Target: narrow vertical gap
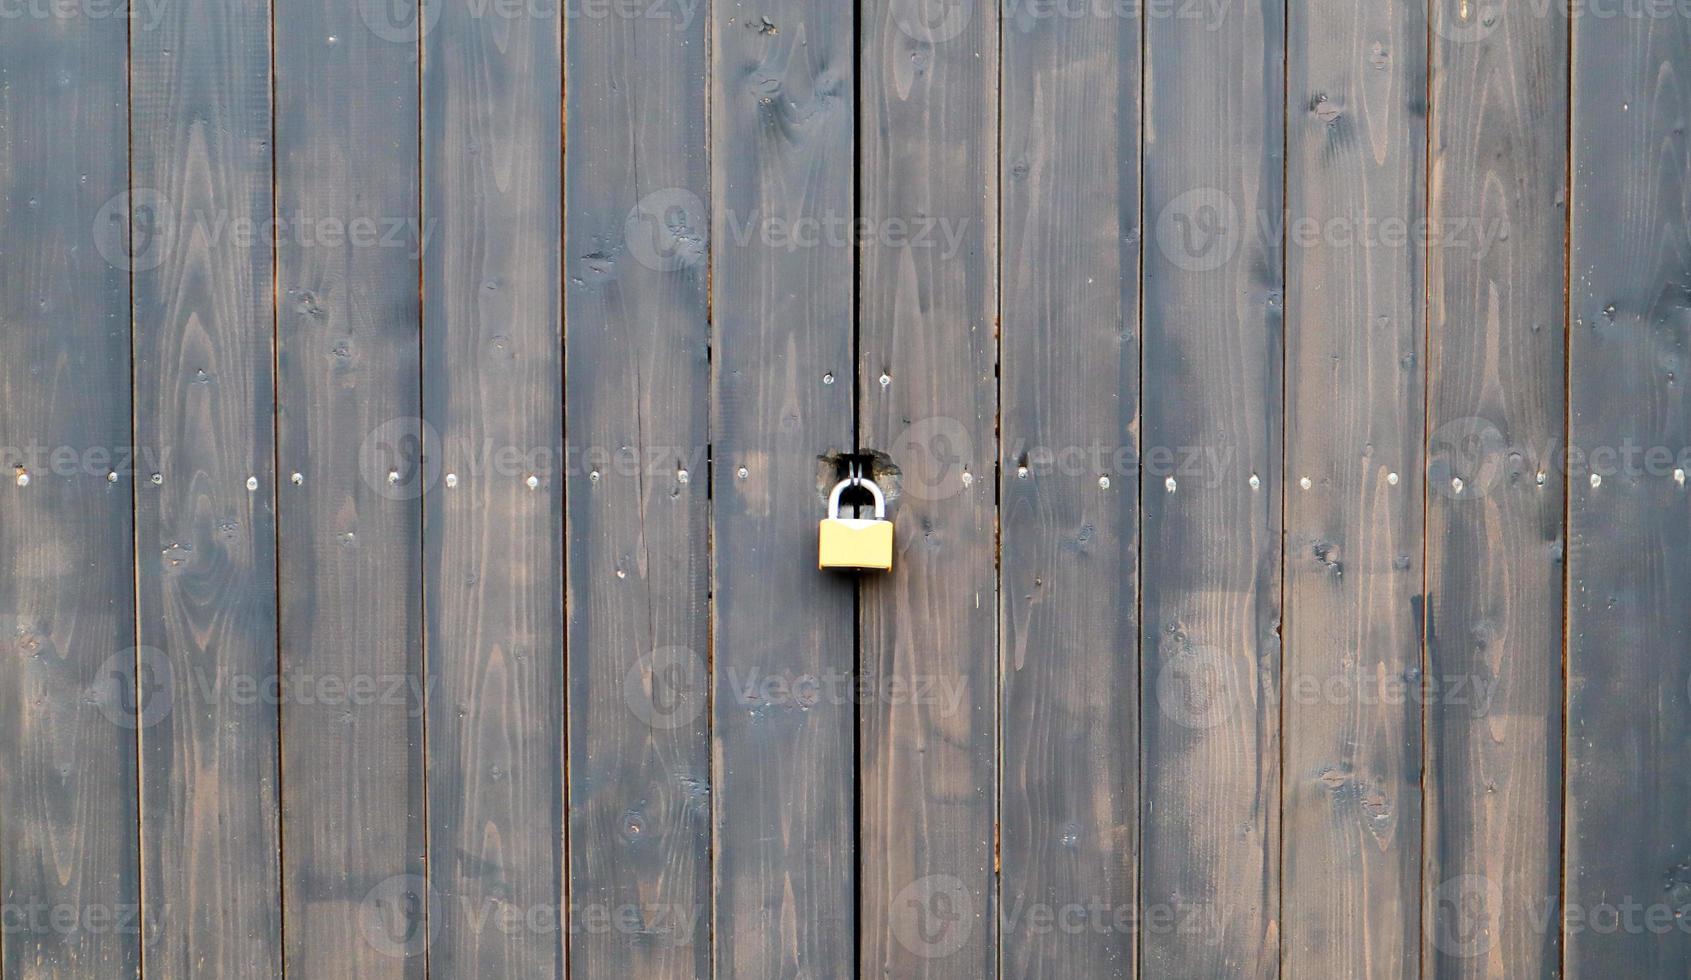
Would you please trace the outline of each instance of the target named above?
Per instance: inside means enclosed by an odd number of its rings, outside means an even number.
[[[1571,649],[1572,481],[1565,465],[1562,472],[1563,495],[1561,713],[1561,815],[1558,831],[1558,976],[1567,976],[1568,934],[1567,920],[1569,819],[1572,798],[1570,741],[1571,697]],[[1572,352],[1572,243],[1574,204],[1575,103],[1574,98],[1575,49],[1578,20],[1573,16],[1575,0],[1569,0],[1567,23],[1565,96],[1567,132],[1564,178],[1564,264],[1563,345],[1564,361],[1563,450],[1572,445],[1573,379]]]
[[[1136,486],[1135,545],[1135,716],[1135,803],[1132,907],[1142,914],[1145,908],[1143,891],[1146,794],[1144,735],[1144,675],[1145,643],[1144,597],[1145,511],[1143,447],[1148,428],[1145,413],[1145,354],[1147,346],[1145,256],[1146,220],[1146,134],[1151,107],[1149,48],[1150,20],[1142,14],[1139,19],[1139,55],[1137,175],[1137,320],[1138,345],[1137,362],[1135,473]],[[1144,977],[1144,933],[1134,932],[1133,973],[1136,978]]]
[[[714,190],[714,93],[716,12],[714,2],[705,2],[706,20],[704,31],[703,137],[705,177],[704,190],[707,252],[704,297],[705,350],[707,354],[704,392],[706,493],[704,523],[706,574],[705,630],[706,660],[704,703],[707,828],[705,862],[705,914],[700,917],[706,927],[706,963],[712,977],[716,976],[716,817],[717,799],[714,764],[716,658],[715,653],[716,622],[715,473],[714,432],[715,414],[712,410],[718,364],[713,354],[717,339],[715,328],[714,277],[718,242],[708,233],[716,205]]]
[[[1422,500],[1421,621],[1419,625],[1420,666],[1423,683],[1431,676],[1432,660],[1431,642],[1433,613],[1429,590],[1431,539],[1428,444],[1432,429],[1434,392],[1432,370],[1433,334],[1432,302],[1434,246],[1430,237],[1423,246],[1424,280],[1422,294],[1423,335],[1422,341],[1423,425],[1419,449],[1420,484]],[[1431,833],[1432,798],[1429,789],[1431,708],[1424,697],[1420,706],[1420,752],[1418,781],[1420,797],[1420,857],[1416,903],[1418,911],[1417,959],[1423,974],[1433,974],[1426,940],[1436,924],[1428,922],[1427,871],[1437,840]],[[1437,219],[1434,189],[1434,170],[1438,109],[1435,99],[1437,40],[1435,20],[1440,15],[1436,3],[1427,9],[1425,102],[1426,108],[1426,131],[1423,181],[1424,209],[1429,226]]]
[[[1001,515],[1002,505],[1004,298],[1004,229],[1003,165],[1005,145],[1004,100],[1005,51],[1003,15],[1007,3],[989,4],[997,18],[995,22],[997,59],[994,87],[996,155],[993,192],[995,226],[994,285],[994,436],[993,523],[995,684],[993,741],[994,751],[992,896],[990,904],[995,950],[995,977],[1003,978],[1004,935],[1002,849],[1004,764],[1005,668],[1002,565],[1004,537]]]
[[[425,387],[427,375],[426,310],[426,261],[427,235],[422,234],[417,248],[417,335],[418,367],[417,417],[422,419],[423,464],[416,474],[421,491],[417,499],[419,559],[416,582],[419,596],[420,632],[419,668],[424,691],[429,690],[429,629],[427,528],[429,490],[425,476],[429,447]],[[430,855],[432,828],[428,780],[430,757],[429,746],[428,697],[420,699],[419,721],[421,744],[421,865],[425,899],[422,903],[423,936],[433,937],[432,902],[426,899],[434,893]],[[444,0],[416,0],[415,20],[418,35],[415,50],[416,71],[417,197],[418,229],[426,229],[425,110],[426,3]],[[423,974],[426,979],[432,970],[432,944],[425,940],[423,952]]]
[[[273,234],[271,244],[271,368],[272,408],[271,425],[272,449],[270,487],[272,515],[275,655],[273,662],[278,686],[283,678],[282,585],[280,482],[280,345],[279,322],[280,288],[280,244]],[[285,813],[284,754],[283,744],[284,699],[276,698],[276,721],[275,777],[276,781],[276,848],[278,945],[277,964],[283,976],[287,974],[287,890],[284,817]],[[278,126],[277,120],[279,113],[275,0],[268,2],[270,112],[269,116],[271,197],[270,202],[272,229],[280,227]]]
[[[139,683],[142,676],[142,632],[140,549],[141,527],[136,471],[132,464],[129,482],[130,488],[133,655],[132,693],[138,714],[141,708]],[[133,104],[134,100],[134,18],[125,17],[125,57],[126,199],[125,254],[133,257],[135,169]],[[144,730],[137,717],[134,745],[136,875],[137,899],[142,924],[146,922],[148,905],[144,825],[143,752]],[[128,264],[129,360],[129,391],[131,456],[140,442],[136,356],[135,261]],[[137,977],[145,978],[147,931],[143,929],[136,934]]]
[[[1287,2],[1282,8],[1282,90],[1280,94],[1282,153],[1282,213],[1280,250],[1281,346],[1280,411],[1280,474],[1268,484],[1279,487],[1279,557],[1277,630],[1279,669],[1275,694],[1278,753],[1277,789],[1276,892],[1274,918],[1283,924],[1276,932],[1276,976],[1285,973],[1285,871],[1287,738],[1285,689],[1289,657],[1287,650],[1287,573],[1286,552],[1291,415],[1289,398],[1290,342],[1292,302],[1289,279],[1290,256],[1287,228],[1290,217],[1290,168],[1291,28],[1295,5]]]
[[[559,77],[559,251],[558,255],[559,309],[559,407],[561,459],[565,462],[558,481],[560,495],[559,556],[561,599],[559,609],[561,616],[559,637],[561,662],[560,723],[560,815],[558,872],[559,876],[558,945],[556,949],[560,965],[557,975],[565,980],[573,976],[573,959],[570,954],[571,838],[572,789],[571,778],[571,733],[569,601],[569,450],[567,307],[568,231],[567,159],[569,78],[568,63],[568,16],[560,16],[558,29]]]
[[[858,696],[853,701],[852,754],[853,819],[851,839],[853,901],[852,976],[864,976],[862,941],[864,925],[864,887],[865,860],[862,847],[865,798],[862,736],[864,703],[869,700]],[[863,49],[867,36],[864,14],[865,0],[853,0],[852,53],[853,108],[851,130],[852,146],[853,228],[861,221],[865,188],[862,143],[862,123],[864,94]],[[854,236],[851,248],[853,259],[850,348],[848,352],[852,366],[851,441],[853,452],[860,452],[862,429],[859,402],[861,375],[861,319],[864,248],[863,235]],[[863,588],[860,576],[852,590],[852,657],[854,686],[860,691],[863,678]]]

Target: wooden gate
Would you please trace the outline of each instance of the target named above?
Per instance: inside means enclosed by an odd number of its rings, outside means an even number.
[[[1691,8],[1681,1],[1439,0],[0,0],[0,977],[909,978],[1684,976],[1691,957],[1691,504],[1691,363]],[[826,492],[856,464],[888,491],[895,568],[861,577],[816,569]]]

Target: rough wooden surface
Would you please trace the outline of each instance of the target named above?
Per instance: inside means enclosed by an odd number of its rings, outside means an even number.
[[[587,977],[691,978],[709,975],[711,956],[708,557],[708,320],[707,21],[671,10],[672,18],[575,18],[567,26],[568,120],[574,137],[566,153],[566,418],[573,456],[567,484],[570,813],[570,899],[577,915],[611,923],[570,933],[572,973]]]
[[[327,1],[290,4],[275,12],[276,192],[278,215],[294,224],[279,236],[277,271],[279,565],[282,701],[283,906],[286,971],[301,976],[422,977],[429,927],[424,860],[424,810],[422,624],[419,231],[417,32],[363,16],[370,7]],[[349,233],[354,220],[377,223],[377,238]],[[353,683],[371,693],[353,697]]]
[[[1134,977],[1139,937],[1117,914],[1135,905],[1139,819],[1137,573],[1138,560],[1139,306],[1140,20],[1094,13],[1084,18],[1014,18],[1004,23],[1002,202],[1003,213],[1002,396],[1000,467],[1002,694],[1001,826],[1002,971],[1023,978]],[[1068,913],[1075,928],[1051,929],[1046,916]]]
[[[1437,228],[1429,252],[1429,296],[1426,657],[1428,674],[1423,972],[1440,976],[1551,976],[1557,969],[1561,770],[1564,474],[1555,453],[1565,425],[1564,244],[1566,213],[1566,22],[1510,9],[1488,26],[1484,17],[1441,6],[1434,10],[1431,216]]]
[[[564,977],[564,795],[563,530],[561,273],[561,39],[558,19],[475,17],[472,6],[452,3],[433,19],[423,44],[423,212],[431,234],[424,252],[425,581],[426,661],[431,682],[427,728],[429,887],[435,909],[427,965],[432,976]]]
[[[859,10],[859,216],[864,240],[859,251],[857,392],[860,446],[886,451],[902,477],[891,515],[898,529],[894,570],[865,580],[860,595],[860,673],[871,694],[860,707],[860,971],[865,975],[979,980],[997,975],[996,821],[998,660],[995,491],[996,409],[998,22],[995,3],[971,0],[935,12],[900,0],[875,0]]]
[[[1567,912],[1585,927],[1566,931],[1565,972],[1570,977],[1681,976],[1691,958],[1691,843],[1684,830],[1691,783],[1684,760],[1691,745],[1691,602],[1691,503],[1675,470],[1691,469],[1691,411],[1685,399],[1691,307],[1691,236],[1687,222],[1691,167],[1686,128],[1691,109],[1691,20],[1680,11],[1665,17],[1580,18],[1573,34],[1573,197],[1569,350],[1570,443],[1584,459],[1570,467],[1566,889]]]
[[[161,699],[145,668],[137,691],[133,575],[129,276],[131,248],[148,255],[151,227],[129,239],[126,35],[122,19],[9,17],[0,29],[0,448],[0,640],[0,890],[7,916],[0,938],[0,972],[7,976],[138,976],[141,944],[136,726]],[[82,928],[88,914],[105,916],[103,929]]]
[[[132,32],[132,203],[154,209],[163,231],[134,267],[134,423],[137,443],[172,448],[136,497],[136,541],[141,667],[158,673],[167,703],[143,720],[140,736],[144,903],[156,928],[145,933],[147,973],[165,976],[271,977],[280,974],[278,708],[272,699],[223,696],[275,674],[277,643],[273,350],[273,247],[267,237],[230,235],[228,221],[267,222],[273,214],[269,2],[173,4],[155,29]]]
[[[821,458],[853,450],[853,241],[847,232],[854,205],[854,18],[851,8],[828,0],[784,0],[775,4],[721,3],[712,12],[712,246],[713,372],[711,420],[713,508],[712,559],[714,650],[713,741],[715,977],[747,979],[851,974],[856,955],[856,803],[855,584],[851,575],[820,575],[816,570]]]
[[[1287,61],[1287,356],[1284,584],[1286,666],[1282,689],[1285,736],[1283,878],[1285,936],[1282,967],[1287,976],[1398,977],[1417,973],[1420,946],[1422,669],[1420,611],[1422,579],[1425,245],[1413,232],[1425,217],[1427,19],[1420,4],[1320,2],[1290,6]]]
[[[1159,17],[1148,20],[1145,146],[1144,377],[1158,379],[1144,388],[1144,453],[1167,453],[1168,465],[1146,472],[1142,510],[1143,677],[1147,686],[1141,750],[1144,770],[1142,908],[1164,908],[1194,929],[1152,930],[1142,937],[1146,975],[1263,976],[1277,972],[1279,933],[1278,891],[1282,325],[1282,246],[1271,225],[1282,209],[1283,6],[1276,0],[1237,3],[1217,23]],[[1227,71],[1182,70],[1197,64],[1231,66]]]

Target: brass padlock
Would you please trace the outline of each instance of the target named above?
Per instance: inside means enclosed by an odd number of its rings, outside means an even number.
[[[889,571],[893,563],[894,525],[885,519],[886,508],[885,497],[874,481],[854,474],[838,483],[831,491],[828,503],[828,516],[819,523],[819,569],[855,569]],[[844,518],[839,516],[844,492],[854,487],[868,491],[874,502],[875,515],[873,519]]]

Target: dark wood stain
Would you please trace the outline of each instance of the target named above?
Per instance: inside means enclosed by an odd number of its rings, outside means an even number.
[[[276,190],[277,214],[298,227],[279,236],[277,263],[277,477],[282,684],[293,693],[282,701],[283,912],[286,971],[298,976],[422,977],[429,927],[424,846],[423,672],[419,254],[420,240],[417,44],[402,28],[378,33],[358,5],[329,2],[285,5],[275,11]],[[378,221],[384,245],[316,232],[359,219]],[[317,697],[329,685],[359,682],[374,681],[380,696]],[[407,230],[387,236],[394,220]]]
[[[853,241],[848,232],[854,204],[853,136],[855,84],[852,7],[829,0],[783,0],[772,4],[724,3],[712,11],[712,470],[714,919],[715,977],[744,979],[850,975],[856,954],[856,798],[855,583],[851,576],[818,574],[819,458],[853,450]],[[815,231],[804,247],[786,247],[788,229],[804,234],[807,221]]]
[[[449,4],[429,24],[423,59],[423,213],[429,233],[423,259],[425,596],[428,696],[427,767],[430,907],[428,965],[431,976],[561,978],[565,975],[563,919],[565,830],[563,560],[561,195],[562,43],[558,18],[474,16],[469,6]]]
[[[1140,165],[1141,21],[1095,14],[1086,17],[1009,19],[1004,23],[1002,200],[1003,214],[1002,391],[1000,465],[1002,744],[1001,824],[1002,968],[1006,976],[1027,978],[1134,977],[1139,939],[1116,915],[1135,904],[1139,810],[1138,546]],[[1075,906],[1086,910],[1077,928],[1051,929],[1043,916]]]
[[[132,32],[132,182],[163,232],[134,270],[135,431],[139,444],[171,448],[137,494],[136,527],[141,666],[168,687],[168,710],[142,716],[141,741],[142,844],[145,864],[146,971],[155,976],[274,976],[282,970],[279,857],[278,708],[272,699],[226,696],[275,675],[277,638],[274,448],[273,248],[263,237],[253,241],[228,233],[228,221],[268,222],[273,214],[269,3],[259,2],[172,4],[155,29]]]
[[[566,24],[569,140],[565,172],[566,426],[575,461],[567,475],[570,900],[578,916],[637,909],[636,927],[578,928],[569,935],[572,974],[579,977],[695,978],[710,974],[709,518],[708,133],[707,20],[581,16]]]
[[[1427,83],[1426,9],[1416,3],[1316,3],[1289,7],[1287,138],[1287,297],[1285,621],[1283,824],[1284,972],[1293,976],[1400,977],[1418,971],[1421,837],[1421,697],[1421,635],[1414,605],[1421,590],[1423,487],[1425,245],[1411,231],[1426,215],[1426,126],[1406,105]]]
[[[1563,18],[1508,10],[1488,26],[1485,17],[1442,6],[1434,10],[1431,217],[1437,230],[1429,254],[1427,529],[1426,738],[1423,972],[1439,976],[1553,976],[1557,970],[1557,929],[1541,924],[1556,908],[1560,885],[1562,563],[1564,475],[1554,455],[1565,425],[1564,254],[1566,183],[1566,24]]]
[[[1691,107],[1691,21],[1677,7],[1672,16],[1582,17],[1573,28],[1571,285],[1568,336],[1570,443],[1584,458],[1570,466],[1567,719],[1566,912],[1589,917],[1565,934],[1565,975],[1575,978],[1682,975],[1691,956],[1691,937],[1684,929],[1691,906],[1691,843],[1685,816],[1691,801],[1691,773],[1683,763],[1691,735],[1687,682],[1691,660],[1691,522],[1687,518],[1687,487],[1673,473],[1688,466],[1691,420],[1684,393],[1691,333],[1691,238],[1684,205],[1691,190],[1691,151],[1685,134]],[[1606,919],[1604,906],[1624,911],[1626,919]]]

